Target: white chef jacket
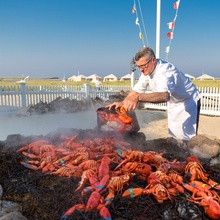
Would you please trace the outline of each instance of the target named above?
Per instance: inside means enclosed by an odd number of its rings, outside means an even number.
[[[133,90],[139,93],[144,93],[149,83],[150,89],[154,92],[163,92],[168,91],[170,94],[170,98],[167,103],[168,123],[168,132],[173,136],[179,139],[184,140],[188,140],[196,135],[197,119],[198,108],[197,107],[197,103],[200,98],[199,92],[198,90],[188,77],[187,77],[172,64],[157,58],[157,64],[155,69],[150,75],[146,76],[142,74],[140,78],[134,87]]]

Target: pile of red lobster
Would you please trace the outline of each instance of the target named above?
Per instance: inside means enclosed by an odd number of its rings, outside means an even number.
[[[31,143],[17,150],[24,155],[24,160],[20,163],[29,169],[38,170],[44,173],[48,173],[61,176],[68,178],[80,178],[79,183],[75,191],[80,191],[82,196],[86,194],[90,194],[87,204],[76,204],[64,213],[60,219],[65,219],[78,210],[87,212],[95,210],[98,210],[101,218],[107,220],[111,219],[111,215],[107,207],[113,200],[115,196],[119,194],[123,197],[134,197],[148,195],[152,195],[158,203],[162,204],[165,200],[173,202],[178,194],[182,194],[186,196],[188,201],[195,203],[204,208],[205,212],[210,219],[218,219],[220,216],[220,198],[218,194],[220,188],[220,184],[211,180],[198,159],[194,156],[188,157],[186,161],[169,161],[163,157],[163,153],[159,153],[152,151],[145,152],[132,150],[130,144],[113,137],[98,138],[81,140],[78,136],[60,136],[60,145],[54,145],[46,140],[39,140]],[[139,178],[146,182],[146,188],[129,188],[129,184],[134,177]],[[187,175],[188,181],[185,180]],[[105,196],[107,190],[107,196]]]

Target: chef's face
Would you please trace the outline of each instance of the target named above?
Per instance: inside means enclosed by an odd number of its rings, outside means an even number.
[[[151,57],[153,58],[148,59],[145,57],[141,57],[137,62],[136,60],[136,64],[137,66],[144,75],[148,75],[152,73],[156,65],[156,61],[155,57]]]

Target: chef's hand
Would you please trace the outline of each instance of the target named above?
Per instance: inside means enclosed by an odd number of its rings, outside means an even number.
[[[135,110],[137,106],[139,98],[138,95],[138,93],[134,93],[134,94],[128,96],[124,99],[123,104],[124,107],[126,111]]]
[[[115,102],[106,106],[105,107],[109,109],[110,111],[113,106],[115,106],[115,110],[116,109],[120,108],[123,104],[123,102]]]

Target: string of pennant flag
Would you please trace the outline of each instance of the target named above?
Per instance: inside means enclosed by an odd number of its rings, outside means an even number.
[[[132,9],[132,14],[135,14],[136,16],[135,23],[138,27],[139,31],[139,37],[143,44],[143,46],[144,48],[147,43],[148,46],[148,41],[145,27],[143,18],[141,8],[140,1],[138,0],[138,5],[140,10],[139,11],[139,12],[138,14],[137,8],[136,5],[136,1],[134,0],[134,3]],[[139,22],[139,17],[138,15],[140,14],[141,20],[143,25],[141,26]],[[147,37],[145,38],[147,39],[145,39],[144,35]],[[143,29],[143,31],[142,32],[142,27]],[[143,32],[144,30],[144,33],[143,35]],[[146,42],[144,41],[146,40]]]
[[[139,22],[138,11],[137,12],[136,2],[135,0],[132,8],[132,14],[135,14],[136,16],[135,23],[138,27],[139,31],[139,37],[141,41],[142,39],[143,47],[145,47],[145,45],[149,45],[148,42],[147,36],[144,23],[139,0],[136,0],[138,1],[138,5],[140,10],[139,11],[142,21],[144,32],[144,34],[143,33],[142,28]],[[171,43],[174,35],[174,31],[175,23],[177,18],[179,6],[180,4],[180,0],[176,0],[178,1],[174,2],[173,7],[176,11],[174,18],[172,22],[167,23],[168,27],[170,30],[171,31],[167,33],[167,36],[170,40],[168,45],[165,50],[166,56],[166,60],[168,60],[168,55],[170,51]],[[146,38],[146,42],[145,44],[145,39],[144,35],[147,37]]]
[[[173,7],[176,11],[174,18],[172,22],[168,22],[167,25],[169,30],[170,29],[171,31],[167,33],[167,37],[170,39],[169,42],[169,43],[165,50],[166,56],[166,60],[168,60],[168,55],[170,51],[171,43],[174,36],[174,32],[175,24],[177,18],[179,6],[180,4],[180,0],[176,0],[178,1],[174,2]]]

